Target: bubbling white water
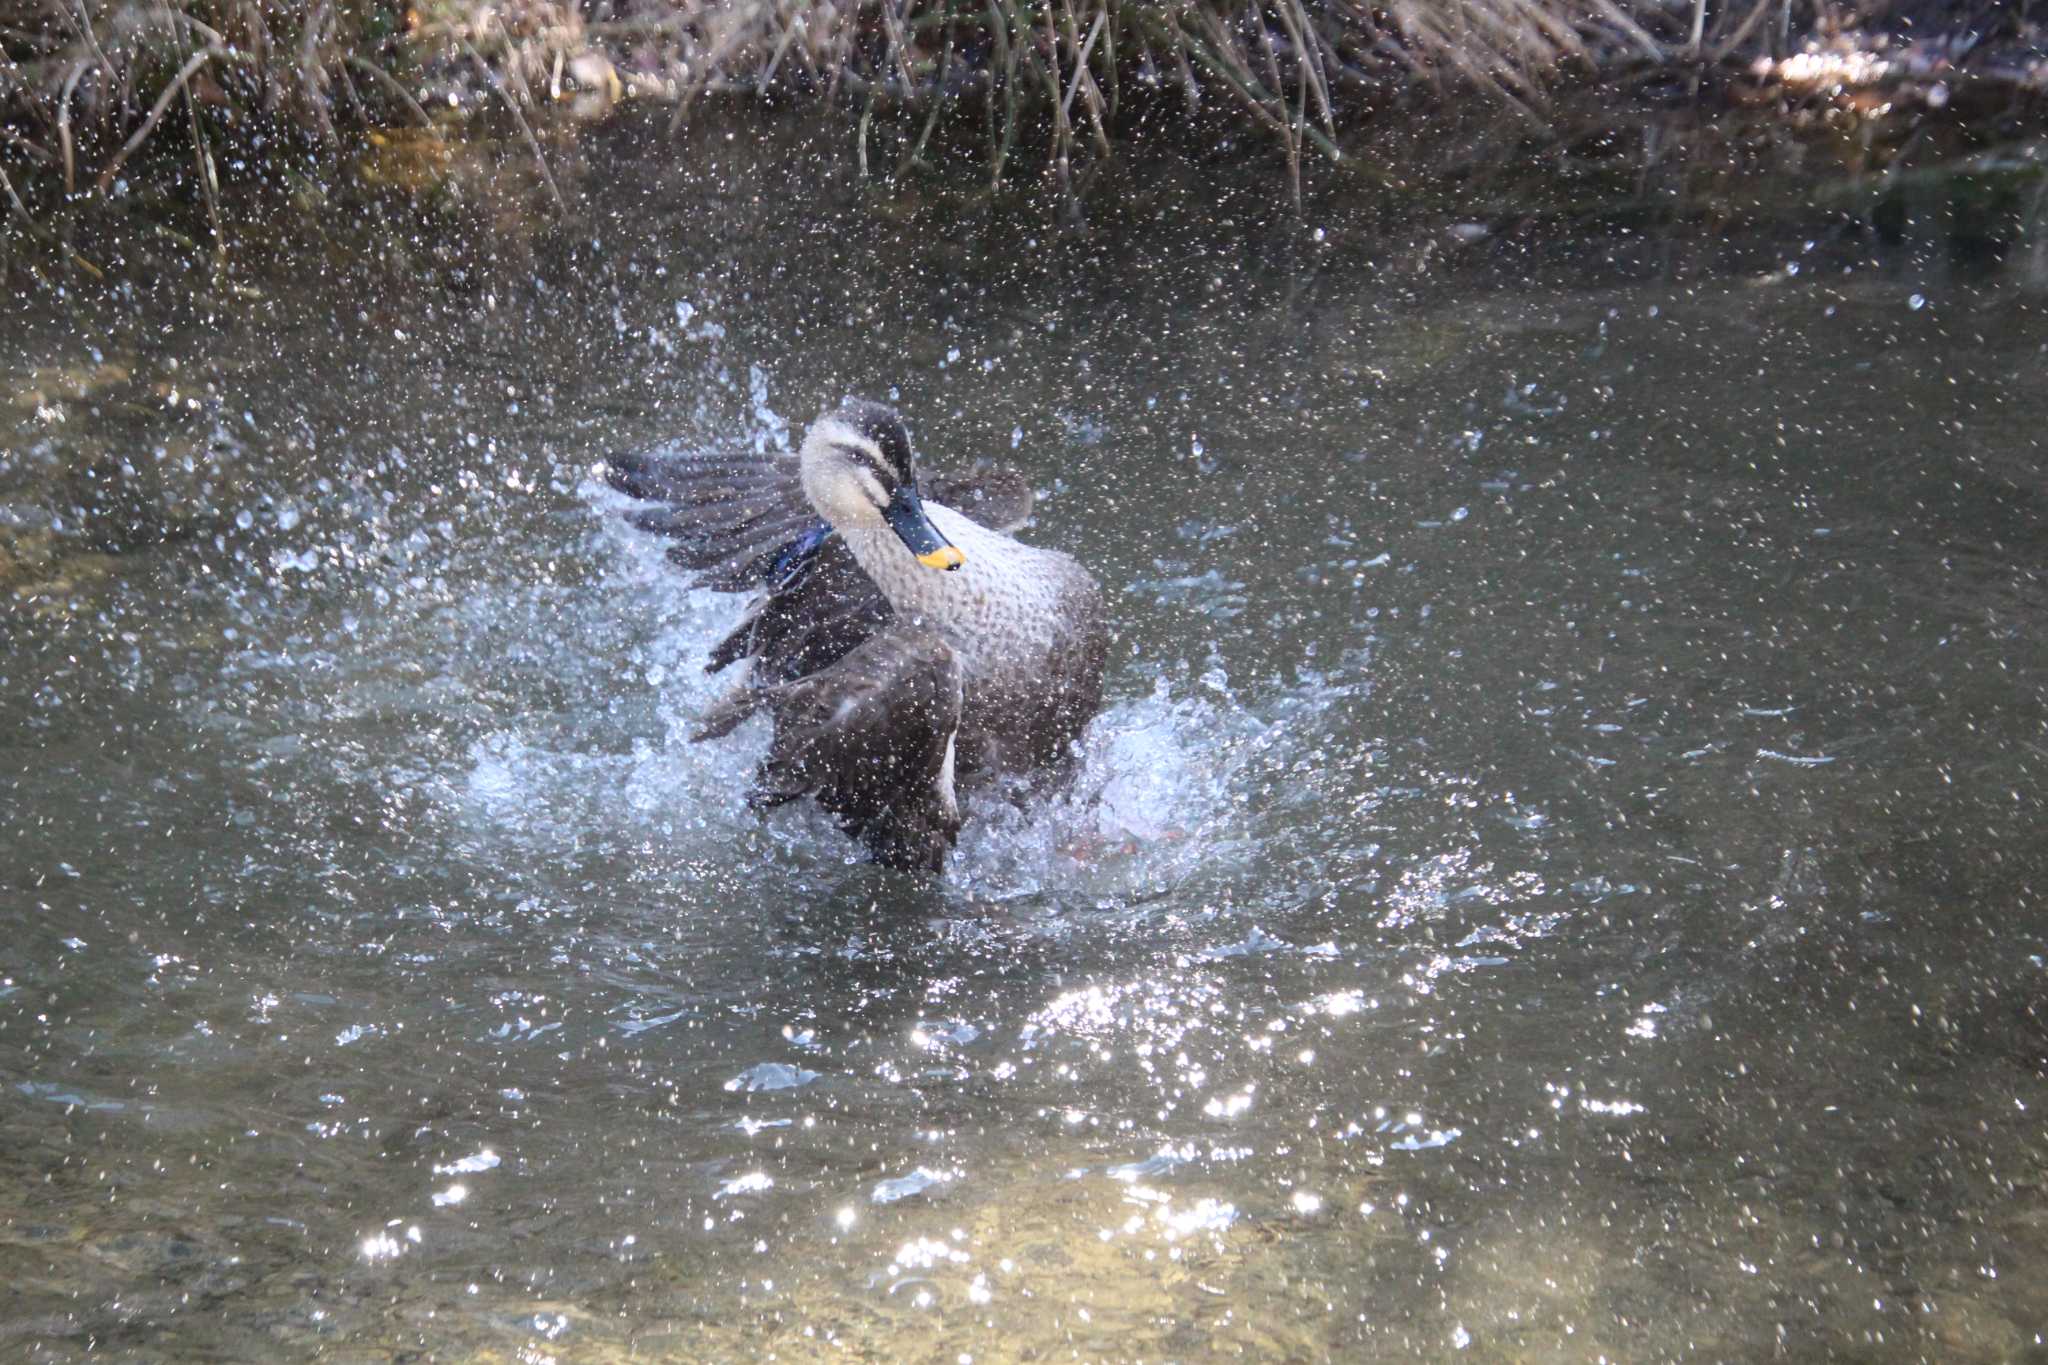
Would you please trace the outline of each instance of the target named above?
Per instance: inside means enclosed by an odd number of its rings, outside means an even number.
[[[596,840],[691,860],[744,855],[799,873],[826,863],[859,861],[859,849],[808,803],[760,815],[746,805],[753,772],[768,742],[767,721],[756,719],[718,742],[691,741],[697,718],[731,682],[703,671],[705,655],[745,610],[743,597],[686,588],[659,538],[634,531],[617,515],[628,503],[593,485],[585,490],[599,517],[595,557],[601,569],[584,606],[623,625],[630,642],[618,657],[596,652],[605,630],[579,638],[573,626],[551,640],[553,666],[563,671],[567,705],[636,711],[642,720],[629,745],[558,716],[531,714],[512,718],[471,741],[466,776],[446,787],[462,822],[484,838],[504,837],[534,852],[560,853]],[[969,797],[967,823],[946,879],[959,892],[983,902],[1044,895],[1102,903],[1163,892],[1205,868],[1250,858],[1254,842],[1241,786],[1245,770],[1270,748],[1276,724],[1239,705],[1217,671],[1180,686],[1141,661],[1110,682],[1137,694],[1114,700],[1085,732],[1072,780],[1056,794],[1027,797],[984,790]],[[528,613],[536,631],[554,628],[544,614]]]
[[[1070,785],[1056,796],[1020,804],[989,793],[973,798],[951,873],[966,891],[997,900],[1049,890],[1091,893],[1100,898],[1163,891],[1217,859],[1249,856],[1250,834],[1235,785],[1267,726],[1248,712],[1228,708],[1208,695],[1175,695],[1169,680],[1160,675],[1148,695],[1114,702],[1089,726],[1080,747],[1080,762]]]

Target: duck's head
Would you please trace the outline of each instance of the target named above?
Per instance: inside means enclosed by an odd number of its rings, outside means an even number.
[[[938,570],[958,569],[965,556],[934,527],[923,509],[915,477],[908,431],[894,410],[880,403],[851,398],[834,411],[822,415],[809,429],[800,453],[801,478],[806,495],[821,515],[839,530],[888,528],[900,539],[919,563]]]

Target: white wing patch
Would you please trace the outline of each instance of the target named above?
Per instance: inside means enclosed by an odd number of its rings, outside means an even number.
[[[960,818],[959,807],[955,787],[956,745],[958,732],[957,728],[949,735],[941,767],[935,780],[935,786],[944,814],[949,820],[956,821]]]

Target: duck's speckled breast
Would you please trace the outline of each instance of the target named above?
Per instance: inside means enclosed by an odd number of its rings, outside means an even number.
[[[926,511],[936,528],[961,550],[966,560],[957,571],[936,571],[917,564],[899,545],[879,543],[860,558],[898,613],[939,631],[955,649],[967,681],[1029,686],[1062,651],[1062,643],[1078,632],[1094,631],[1100,612],[1100,593],[1092,578],[1069,555],[1029,546],[987,528],[942,505],[926,503]]]

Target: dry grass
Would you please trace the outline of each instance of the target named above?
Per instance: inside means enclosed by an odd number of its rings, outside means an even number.
[[[513,124],[547,177],[539,125],[561,113],[591,118],[632,97],[669,101],[678,124],[708,95],[823,99],[853,119],[865,167],[876,120],[908,121],[898,170],[921,160],[939,123],[981,122],[991,184],[1002,184],[1029,157],[1065,197],[1079,196],[1145,107],[1225,105],[1275,139],[1297,191],[1305,159],[1341,160],[1336,134],[1345,115],[1418,82],[1441,91],[1480,90],[1536,121],[1559,73],[1710,64],[1786,46],[1794,27],[1854,21],[1856,0],[1263,0],[447,0],[0,0],[0,211],[32,226],[53,209],[88,207],[117,193],[139,156],[159,167],[180,162],[216,214],[224,144],[250,162],[291,150],[339,149],[347,133],[408,124],[438,126],[487,108]]]

